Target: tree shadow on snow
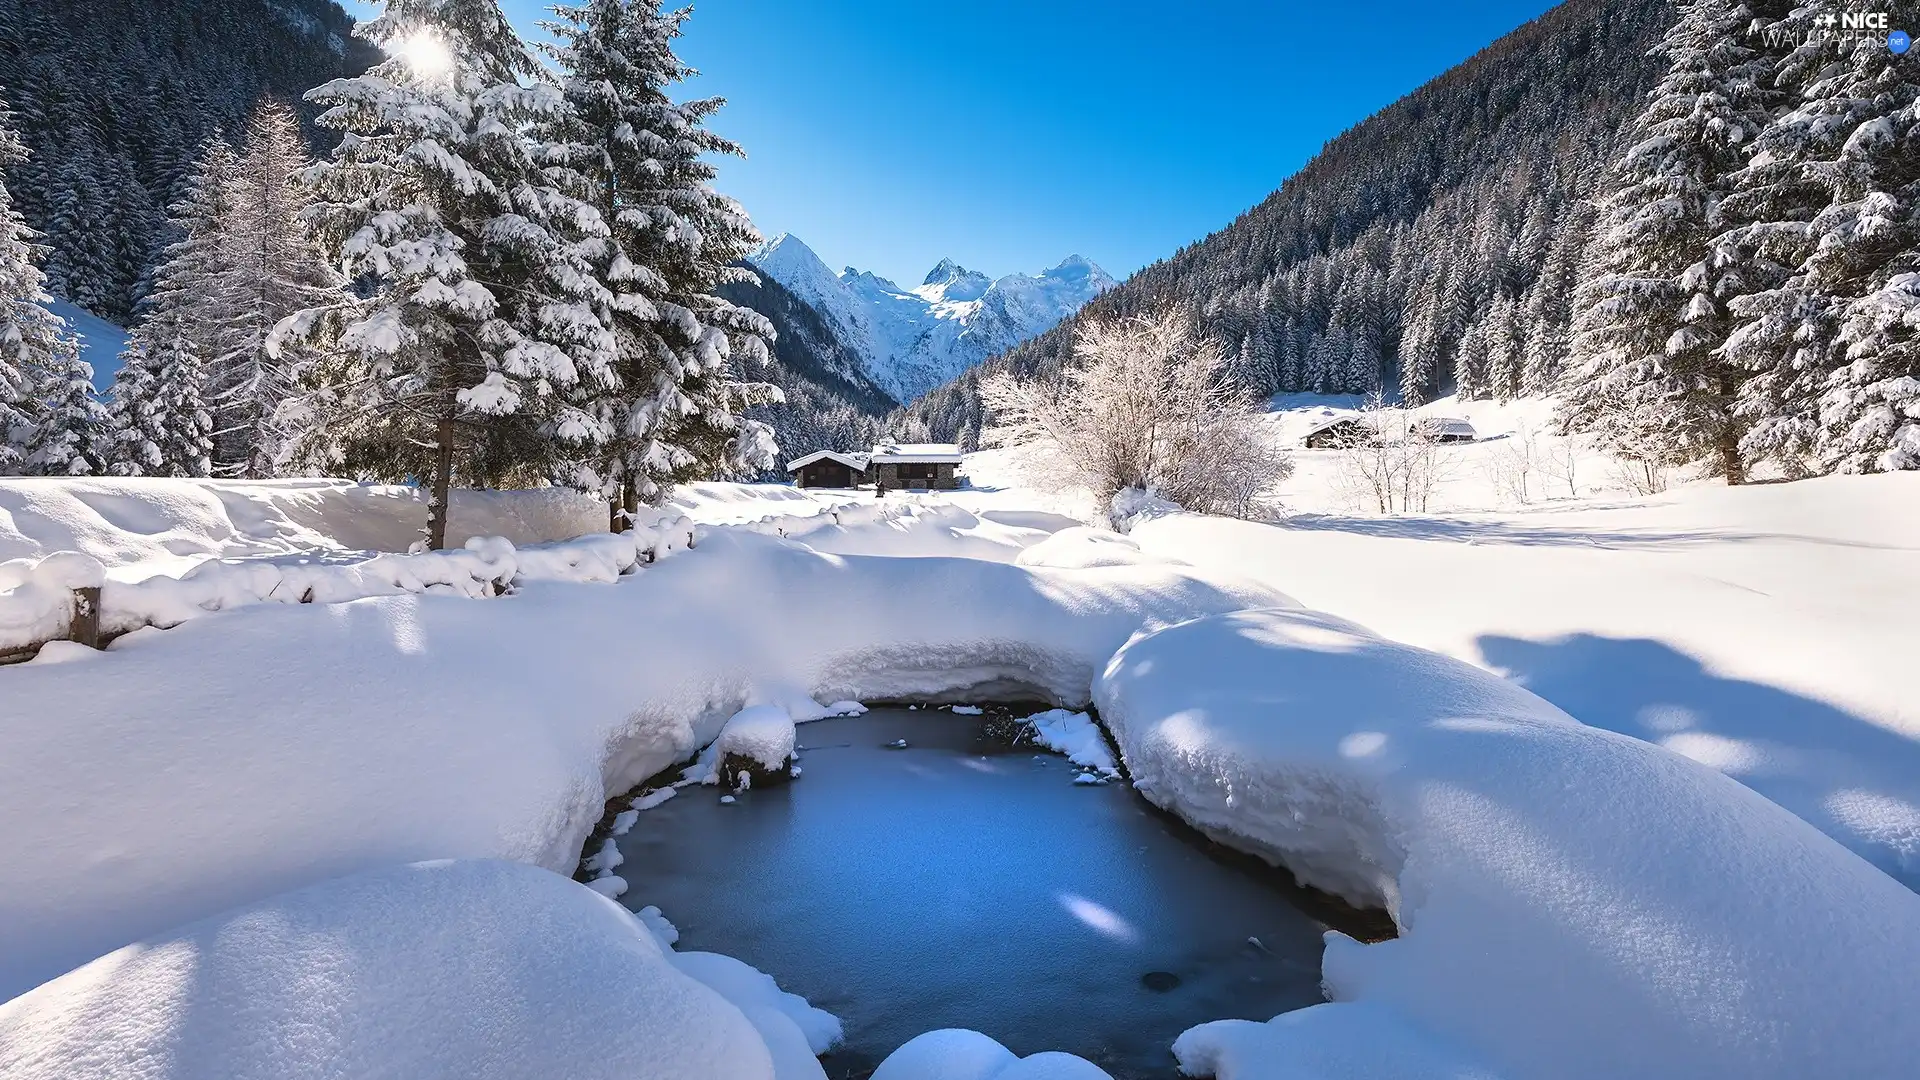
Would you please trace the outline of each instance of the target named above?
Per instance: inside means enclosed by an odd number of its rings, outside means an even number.
[[[1729,775],[1839,840],[1914,890],[1920,891],[1920,743],[1828,704],[1772,686],[1713,674],[1694,658],[1658,640],[1579,634],[1543,641],[1484,634],[1476,642],[1487,664],[1585,723],[1664,746]]]
[[[1696,530],[1560,528],[1507,520],[1475,520],[1452,517],[1366,517],[1301,513],[1285,520],[1283,527],[1302,530],[1337,532],[1383,539],[1408,539],[1476,544],[1647,550],[1672,549],[1698,544],[1759,541],[1880,550],[1907,550],[1901,547],[1795,534],[1711,529]],[[1559,509],[1548,505],[1542,511]]]

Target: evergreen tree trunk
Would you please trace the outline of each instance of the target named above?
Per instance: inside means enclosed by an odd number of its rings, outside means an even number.
[[[622,531],[631,530],[636,519],[639,506],[639,494],[637,478],[630,474],[625,478],[624,487],[623,509],[625,516],[625,524]]]
[[[441,550],[445,548],[450,502],[450,486],[456,434],[456,421],[443,418],[438,424],[434,474],[431,489],[427,530],[427,543],[429,550]]]
[[[1728,420],[1718,425],[1715,440],[1715,451],[1719,467],[1729,486],[1745,484],[1746,478],[1740,446],[1743,427],[1729,416]],[[1737,380],[1733,375],[1723,373],[1716,378],[1716,389],[1720,402],[1733,402],[1737,386]]]

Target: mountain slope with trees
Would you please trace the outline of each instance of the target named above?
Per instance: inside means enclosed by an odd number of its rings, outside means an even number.
[[[1847,7],[1832,0],[1571,0],[1335,140],[1299,174],[1223,231],[1145,270],[1066,324],[998,359],[995,370],[1044,379],[1062,368],[1087,321],[1171,308],[1237,356],[1237,378],[1257,392],[1381,393],[1412,404],[1446,393],[1468,400],[1560,395],[1562,424],[1641,472],[1646,490],[1660,490],[1670,469],[1686,465],[1738,485],[1757,467],[1785,476],[1920,468],[1920,73],[1885,31],[1847,29]],[[976,442],[983,419],[977,376],[929,394],[892,422],[912,433]]]
[[[7,174],[17,208],[50,251],[44,265],[50,293],[124,326],[147,291],[163,250],[175,239],[166,210],[186,195],[209,138],[236,138],[260,99],[268,96],[300,107],[310,140],[318,136],[311,123],[318,110],[300,102],[304,91],[329,79],[361,73],[379,58],[371,44],[352,35],[353,20],[334,0],[87,0],[83,3],[0,0],[0,79],[29,157]]]
[[[839,335],[820,312],[767,273],[757,273],[758,283],[735,282],[720,286],[717,294],[733,303],[753,310],[765,317],[776,331],[765,379],[782,390],[785,401],[756,406],[747,414],[771,425],[784,456],[791,459],[820,449],[858,449],[872,445],[881,434],[880,421],[900,405],[866,375],[861,355]]]
[[[1569,0],[1336,138],[1276,191],[1223,229],[1136,274],[1057,327],[913,403],[897,421],[915,434],[974,443],[982,419],[977,385],[984,374],[1057,369],[1084,322],[1172,306],[1234,355],[1239,373],[1260,391],[1399,392],[1419,401],[1456,390],[1506,397],[1551,386],[1566,358],[1571,336],[1572,292],[1594,217],[1590,204],[1619,148],[1620,133],[1666,68],[1651,52],[1676,11],[1664,0]]]

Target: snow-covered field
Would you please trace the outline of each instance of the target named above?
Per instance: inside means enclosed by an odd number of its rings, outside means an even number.
[[[1402,937],[1372,946],[1329,935],[1328,1006],[1194,1029],[1171,1049],[1193,1076],[1894,1077],[1920,1058],[1920,894],[1920,725],[1909,674],[1920,640],[1920,476],[1844,477],[1734,489],[1698,483],[1642,498],[1595,483],[1562,500],[1454,479],[1447,514],[1387,517],[1341,511],[1330,452],[1301,453],[1286,522],[1268,525],[1174,514],[1140,520],[1126,537],[1073,525],[1074,496],[1028,492],[992,452],[969,459],[973,491],[886,500],[895,510],[820,514],[861,498],[771,486],[695,485],[671,509],[708,525],[695,548],[613,580],[551,554],[505,598],[403,592],[337,604],[256,604],[122,637],[102,654],[62,647],[0,676],[0,998],[0,1075],[56,1077],[248,1075],[347,1076],[376,1058],[415,1075],[668,1075],[817,1080],[829,1022],[732,960],[677,958],[668,928],[566,880],[608,794],[700,751],[743,709],[804,719],[843,699],[983,700],[1040,696],[1073,711],[1095,703],[1141,793],[1228,843],[1286,863],[1309,882],[1392,911]],[[403,549],[417,527],[410,497],[330,482],[0,481],[0,559],[78,548],[134,579],[207,559]],[[983,1036],[940,1032],[913,1043],[876,1075],[918,1080],[1103,1076],[1062,1054],[1016,1058]],[[498,495],[469,526],[525,542],[598,529],[597,505],[512,507]],[[1081,716],[1051,713],[1046,741],[1089,760],[1107,750]],[[1439,406],[1491,433],[1546,406]],[[1318,400],[1274,414],[1275,427],[1311,425]],[[1490,459],[1500,439],[1452,451]]]

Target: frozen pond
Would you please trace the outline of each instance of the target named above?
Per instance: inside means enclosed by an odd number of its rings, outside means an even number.
[[[884,1055],[919,1032],[948,1026],[978,1029],[1023,1055],[1051,1048],[1081,1054],[1119,1078],[1175,1076],[1170,1042],[1191,1024],[1228,1017],[1260,1020],[1319,1001],[1320,924],[1296,909],[1268,871],[1214,855],[1192,831],[1156,813],[1125,784],[1075,785],[1066,759],[982,739],[979,718],[936,711],[887,710],[800,726],[802,777],[790,785],[752,790],[725,806],[717,789],[692,787],[641,817],[621,843],[632,906],[658,905],[682,932],[679,949],[721,951],[754,965],[844,1020],[848,1040],[826,1060],[830,1077],[861,1076]],[[910,741],[905,750],[883,748],[899,737]]]

